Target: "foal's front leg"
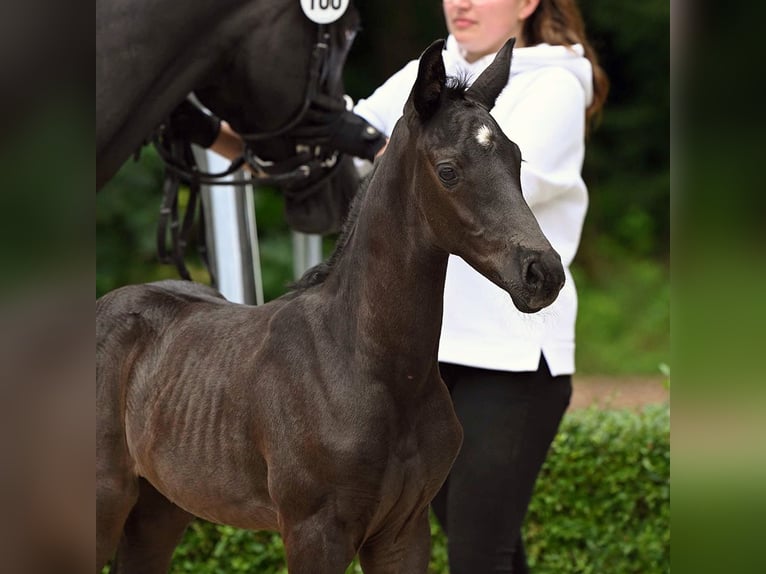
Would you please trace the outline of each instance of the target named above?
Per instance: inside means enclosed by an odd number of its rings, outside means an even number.
[[[428,506],[424,511],[407,526],[405,531],[397,535],[391,534],[387,536],[366,542],[360,551],[360,563],[365,574],[423,574],[427,573],[430,556],[431,537],[428,516]]]

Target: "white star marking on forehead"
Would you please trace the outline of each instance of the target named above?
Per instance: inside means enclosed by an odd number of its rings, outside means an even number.
[[[492,131],[486,124],[482,124],[480,128],[476,132],[475,137],[477,141],[481,146],[485,148],[489,148],[492,143],[493,135]]]

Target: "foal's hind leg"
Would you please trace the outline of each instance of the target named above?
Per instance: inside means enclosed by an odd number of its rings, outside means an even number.
[[[131,512],[125,525],[112,571],[121,574],[166,574],[169,569],[173,552],[193,516],[169,501],[144,479],[140,479],[140,492],[138,501]]]
[[[114,556],[125,522],[138,497],[138,479],[127,472],[120,472],[116,470],[107,471],[100,468],[97,471],[97,532],[96,536],[97,554],[96,572],[99,573],[107,562]]]

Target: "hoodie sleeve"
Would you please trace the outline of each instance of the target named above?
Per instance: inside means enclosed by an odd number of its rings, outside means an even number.
[[[403,113],[403,109],[417,76],[418,62],[415,60],[410,62],[403,68],[390,77],[387,81],[375,90],[368,98],[359,100],[354,108],[354,112],[366,120],[389,138],[396,123]]]
[[[585,93],[579,80],[568,70],[556,67],[541,68],[522,89],[521,93],[509,94],[508,102],[512,105],[504,106],[500,99],[493,114],[509,138],[519,146],[522,154],[521,180],[523,193],[530,207],[534,208],[576,188],[584,187],[581,172],[585,149]],[[513,79],[508,87],[513,88]]]

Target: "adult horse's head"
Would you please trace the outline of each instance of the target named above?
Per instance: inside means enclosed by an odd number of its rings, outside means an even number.
[[[326,233],[339,230],[357,187],[358,177],[350,156],[372,157],[383,142],[383,136],[365,121],[345,110],[343,68],[360,23],[358,12],[350,1],[339,19],[326,24],[319,24],[307,18],[297,0],[266,0],[260,3],[246,2],[241,17],[258,23],[258,30],[253,29],[222,50],[223,55],[216,70],[208,76],[206,83],[193,91],[199,100],[218,116],[226,120],[245,141],[244,160],[264,183],[274,183],[283,190],[285,198],[285,216],[290,227],[308,233]],[[223,33],[233,38],[233,31]],[[231,22],[233,29],[239,24]]]
[[[295,151],[290,136],[290,126],[303,118],[314,97],[323,95],[342,100],[344,92],[342,70],[359,25],[359,14],[351,3],[340,18],[328,24],[316,24],[304,14],[297,0],[266,0],[262,2],[244,1],[238,14],[224,24],[218,49],[221,54],[218,65],[208,76],[204,84],[195,88],[195,94],[212,111],[225,120],[255,148],[259,156],[278,156]],[[251,27],[242,33],[241,20],[252,22]]]
[[[441,53],[443,41],[434,42],[421,56],[417,79],[405,108],[404,121],[410,132],[410,141],[415,142],[415,191],[420,213],[437,246],[461,257],[478,271],[510,294],[516,307],[523,312],[535,312],[553,303],[564,283],[564,273],[559,256],[547,240],[523,197],[520,180],[521,154],[518,146],[508,139],[489,112],[508,80],[514,39],[510,39],[498,54],[494,61],[468,89],[447,82]]]

